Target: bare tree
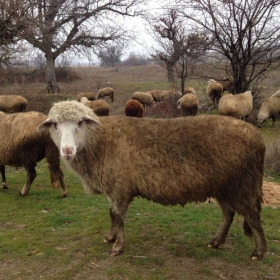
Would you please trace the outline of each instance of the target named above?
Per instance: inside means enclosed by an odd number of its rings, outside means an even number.
[[[182,20],[178,18],[178,13],[175,9],[171,9],[166,16],[161,16],[157,18],[152,19],[150,24],[152,32],[151,34],[152,36],[158,44],[159,48],[154,48],[153,52],[154,52],[151,56],[154,60],[165,68],[166,68],[167,72],[168,82],[175,82],[174,75],[174,68],[182,53],[182,48],[185,37],[185,32]]]
[[[195,0],[191,1],[185,0],[174,0],[177,3],[176,8],[185,18],[192,20],[195,30],[210,34],[216,42],[213,45],[212,50],[230,63],[224,63],[228,75],[233,75],[235,92],[238,93],[248,90],[250,84],[254,84],[263,77],[264,73],[273,67],[278,67],[280,59],[279,45],[280,43],[279,12],[279,0],[218,0],[214,1],[206,0]],[[231,67],[226,68],[227,64]]]
[[[100,58],[101,62],[101,66],[108,66],[115,67],[121,60],[121,56],[123,55],[124,47],[122,44],[115,44],[111,45],[98,51],[97,56]]]
[[[175,66],[175,71],[178,77],[181,82],[181,90],[184,94],[185,84],[186,80],[195,74],[196,65],[204,61],[205,54],[212,42],[209,40],[205,34],[193,33],[188,33],[185,37],[182,48],[180,57]]]
[[[91,48],[99,46],[107,42],[115,40],[122,37],[123,38],[127,35],[127,31],[122,28],[120,20],[117,24],[117,16],[134,16],[140,14],[134,7],[146,0],[58,0],[30,0],[25,2],[23,17],[26,24],[28,24],[28,29],[20,33],[20,38],[25,40],[44,54],[46,59],[46,88],[49,93],[59,92],[60,90],[56,81],[55,70],[55,62],[58,56],[69,50],[75,49],[80,54],[83,48]],[[23,2],[23,0],[11,0],[18,2]],[[18,5],[19,9],[23,9],[22,5]]]

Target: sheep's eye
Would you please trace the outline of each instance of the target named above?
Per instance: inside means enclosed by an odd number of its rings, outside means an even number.
[[[78,123],[78,127],[81,127],[83,122],[83,120],[80,120]]]
[[[57,131],[57,123],[55,122],[53,122],[54,127]]]

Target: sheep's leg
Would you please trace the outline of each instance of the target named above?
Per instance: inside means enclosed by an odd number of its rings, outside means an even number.
[[[253,236],[255,237],[255,241],[256,247],[251,256],[253,260],[261,260],[263,257],[268,248],[266,238],[265,239],[263,228],[261,223],[260,214],[258,210],[248,210],[246,214],[244,215],[243,215],[246,221],[250,227],[252,231]]]
[[[0,170],[2,178],[2,188],[4,189],[8,189],[8,186],[6,181],[5,172],[5,165],[0,165]]]
[[[59,179],[62,190],[61,196],[63,197],[67,197],[68,194],[66,184],[64,179],[64,175],[60,167],[59,169]]]
[[[25,166],[25,170],[27,171],[27,179],[25,184],[23,188],[20,193],[22,195],[27,195],[29,192],[31,185],[34,180],[36,176],[36,173],[35,166]]]
[[[220,244],[224,244],[225,243],[228,232],[233,220],[235,213],[228,205],[224,204],[220,204],[220,207],[221,205],[223,215],[222,216],[222,221],[217,232],[215,236],[211,241],[208,246],[209,247],[214,248],[218,248]]]
[[[275,127],[276,117],[272,116],[272,122],[273,120],[272,127]]]
[[[125,244],[124,222],[125,217],[127,209],[128,209],[128,205],[125,201],[121,200],[121,202],[116,201],[109,198],[110,204],[111,227],[110,231],[105,238],[104,242],[114,242],[114,244],[111,252],[110,253],[111,256],[115,256],[120,254]]]

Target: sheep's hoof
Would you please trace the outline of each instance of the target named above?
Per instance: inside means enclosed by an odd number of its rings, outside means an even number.
[[[112,250],[110,253],[110,256],[113,257],[117,256],[121,254],[121,252]]]
[[[22,193],[21,191],[20,194],[21,196],[25,196],[29,194],[27,193],[22,194]]]
[[[61,196],[63,198],[68,196],[68,193],[62,193]]]
[[[263,258],[263,254],[260,254],[255,251],[254,251],[251,256],[251,259],[254,260],[262,260]]]
[[[2,184],[1,188],[2,186],[2,189],[8,189],[8,186],[4,184]]]

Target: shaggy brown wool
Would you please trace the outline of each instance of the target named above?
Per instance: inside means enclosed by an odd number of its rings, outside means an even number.
[[[52,107],[49,113],[49,119],[38,127],[39,132],[49,128],[51,136],[60,150],[62,156],[68,155],[70,160],[65,160],[69,167],[80,175],[85,190],[90,193],[102,193],[106,194],[110,203],[111,229],[106,238],[106,242],[115,242],[111,254],[116,255],[122,252],[125,242],[124,221],[127,210],[134,197],[139,196],[166,205],[185,204],[189,202],[203,202],[212,197],[216,199],[222,209],[223,216],[221,224],[214,238],[210,241],[209,246],[215,248],[224,243],[235,213],[238,213],[244,217],[244,229],[246,234],[253,234],[256,242],[256,247],[252,255],[252,259],[262,259],[264,254],[267,249],[267,245],[260,218],[261,204],[263,200],[262,186],[265,150],[265,145],[259,130],[249,123],[225,116],[207,115],[196,116],[192,118],[159,119],[141,118],[130,118],[118,116],[98,118],[88,108],[77,102],[66,101],[57,103]],[[62,137],[61,130],[69,135],[66,129],[70,127],[70,120],[72,129],[74,148],[68,143],[66,148],[61,141]]]
[[[54,188],[58,188],[59,184],[62,186],[62,196],[67,196],[66,186],[63,173],[60,167],[60,158],[57,148],[51,139],[48,132],[40,134],[37,130],[37,127],[41,122],[46,120],[47,116],[37,112],[32,111],[30,112],[11,114],[7,115],[3,113],[0,114],[0,128],[1,132],[0,139],[0,169],[2,176],[2,187],[7,189],[7,184],[5,174],[5,165],[17,167],[24,167],[27,172],[27,179],[25,185],[21,191],[21,195],[27,195],[31,185],[36,176],[36,171],[35,169],[36,163],[40,161],[44,158],[47,160],[50,173],[51,182]]]
[[[18,95],[1,95],[0,98],[0,111],[7,113],[25,112],[28,103],[26,99],[22,96]]]

